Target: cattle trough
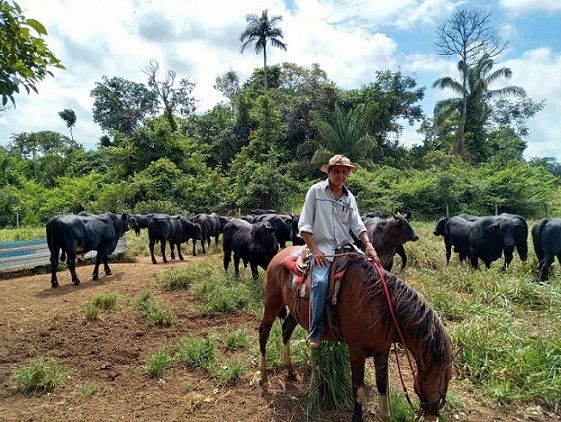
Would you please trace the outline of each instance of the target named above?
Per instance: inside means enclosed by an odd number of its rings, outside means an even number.
[[[31,240],[0,243],[0,272],[6,272],[33,268],[41,266],[50,265],[50,252],[45,238]],[[113,254],[122,254],[126,253],[126,237],[122,236],[119,240]],[[83,260],[96,257],[97,253],[95,250],[78,256]]]

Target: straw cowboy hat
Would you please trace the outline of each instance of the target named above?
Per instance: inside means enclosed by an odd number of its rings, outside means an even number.
[[[346,156],[340,155],[334,155],[329,161],[328,163],[323,165],[320,169],[322,171],[326,173],[328,173],[330,167],[339,165],[340,166],[344,166],[348,167],[351,173],[357,171],[356,167],[352,165],[350,161]]]

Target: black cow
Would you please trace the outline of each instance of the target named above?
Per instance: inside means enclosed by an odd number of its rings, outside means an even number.
[[[444,217],[439,220],[433,234],[437,236],[442,235],[443,236],[446,250],[446,261],[448,266],[451,257],[452,247],[454,247],[455,252],[459,252],[459,258],[462,263],[469,253],[469,239],[471,231],[474,225],[474,221],[469,221],[463,218],[457,216],[455,217]]]
[[[228,269],[232,251],[234,255],[235,276],[239,276],[239,263],[241,258],[246,268],[248,263],[250,264],[253,280],[258,279],[258,265],[266,270],[267,266],[278,251],[279,246],[276,237],[274,236],[275,228],[271,226],[270,221],[264,221],[253,224],[241,219],[235,219],[225,224],[223,235],[223,249],[224,255],[223,264],[226,272]]]
[[[181,250],[181,243],[187,243],[191,238],[195,242],[196,239],[202,240],[202,234],[200,225],[194,223],[182,216],[170,216],[166,214],[154,214],[150,220],[148,225],[149,247],[153,264],[158,264],[154,254],[154,249],[155,243],[160,242],[162,259],[164,263],[168,263],[165,253],[166,242],[169,242],[171,259],[175,259],[174,246],[177,246],[178,255],[180,260],[184,260]]]
[[[500,226],[500,232],[504,242],[502,246],[504,253],[504,257],[503,270],[506,270],[513,258],[513,253],[515,246],[522,260],[526,260],[528,248],[527,245],[528,230],[526,221],[523,217],[516,215],[503,213],[503,214],[490,217],[499,222]],[[475,216],[464,213],[457,216],[469,221],[476,222],[484,218],[490,218]]]
[[[58,265],[60,251],[60,261],[66,261],[72,278],[72,283],[76,285],[81,284],[75,269],[76,257],[77,253],[85,253],[93,250],[97,250],[97,254],[93,274],[93,280],[99,279],[99,266],[103,261],[106,276],[112,274],[108,262],[108,257],[115,249],[119,240],[128,229],[129,221],[129,215],[125,213],[120,214],[110,213],[99,215],[84,214],[88,215],[59,215],[50,219],[46,226],[47,243],[50,251],[51,275],[51,283],[53,288],[59,286],[56,273]]]
[[[249,222],[255,223],[263,221],[268,221],[275,230],[274,234],[281,248],[286,248],[286,242],[291,240],[292,221],[292,217],[285,215],[273,213],[268,214],[262,214],[254,216],[253,220]]]
[[[513,235],[514,245],[504,245],[504,252],[505,259],[503,267],[505,270],[512,260],[515,247],[519,256],[522,261],[526,261],[528,254],[528,227],[526,219],[519,215],[503,213],[493,217],[498,220],[508,219],[512,221],[513,225]]]
[[[299,223],[300,215],[296,214],[293,214],[289,213],[289,214],[291,218],[291,228],[290,239],[293,245],[305,245],[305,243],[304,239],[300,236],[298,227]]]
[[[381,264],[386,270],[391,271],[397,246],[401,246],[408,241],[417,241],[419,238],[411,226],[408,220],[402,215],[398,213],[387,219],[384,219],[379,217],[367,218],[365,222],[369,238],[377,253]],[[403,260],[401,270],[405,267],[405,260]]]
[[[549,269],[556,257],[561,265],[561,219],[546,217],[537,222],[532,228],[531,232],[534,248],[540,267],[540,279],[543,283],[549,279]]]
[[[151,218],[154,214],[152,213],[148,213],[150,214],[132,214],[130,217],[129,225],[135,232],[136,236],[140,236],[140,230],[144,228],[148,229],[148,224]]]
[[[256,215],[271,214],[276,214],[277,212],[276,210],[272,209],[262,210],[264,209],[254,209],[250,211],[250,214]]]
[[[205,243],[207,243],[209,248],[211,244],[211,238],[215,236],[216,243],[218,243],[218,237],[220,233],[220,223],[217,214],[212,215],[201,213],[190,218],[190,222],[191,221],[200,225],[202,230],[202,238],[201,242],[203,253],[206,254]],[[196,242],[194,239],[193,244],[193,255],[196,255]]]
[[[460,262],[463,262],[467,257],[469,253],[469,234],[474,224],[465,224],[468,223],[472,223],[460,217],[442,217],[437,223],[432,233],[436,236],[443,236],[446,249],[446,265],[450,264],[450,258],[452,254],[452,245],[454,248],[454,252],[457,252],[460,258]],[[449,224],[447,222],[452,219]]]
[[[222,217],[218,214],[214,212],[210,214],[211,221],[212,219],[211,229],[209,233],[209,237],[214,237],[215,241],[215,245],[218,245],[219,239],[219,237],[222,232],[223,222],[222,224],[221,219]],[[209,248],[210,246],[210,239],[209,241]]]
[[[233,220],[232,219],[231,217],[223,216],[219,216],[219,227],[220,233],[223,233],[225,225],[229,222]]]
[[[512,220],[508,219],[496,219],[492,217],[480,217],[473,223],[474,225],[470,233],[469,240],[469,255],[471,264],[474,269],[478,268],[478,259],[481,259],[485,264],[487,268],[490,268],[490,263],[501,258],[505,246],[510,246],[514,249],[513,226]]]

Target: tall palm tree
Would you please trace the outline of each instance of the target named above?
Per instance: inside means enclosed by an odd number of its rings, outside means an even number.
[[[483,55],[473,66],[467,68],[464,61],[458,61],[458,70],[463,80],[465,79],[467,83],[464,90],[464,84],[449,77],[443,77],[433,83],[432,88],[450,89],[460,95],[460,97],[451,98],[437,102],[434,112],[436,124],[457,112],[460,116],[460,122],[452,149],[452,153],[465,156],[464,134],[470,132],[474,134],[480,134],[488,118],[490,110],[489,105],[491,100],[505,98],[511,96],[522,97],[526,95],[523,88],[515,86],[507,86],[493,91],[489,86],[500,78],[511,79],[513,70],[504,67],[493,71],[494,60],[487,55]]]
[[[266,44],[269,39],[272,46],[287,50],[287,45],[280,40],[283,36],[282,29],[277,27],[277,23],[283,20],[282,16],[274,16],[269,19],[267,10],[263,10],[261,17],[255,14],[250,14],[246,15],[247,26],[240,36],[240,42],[242,42],[241,53],[243,53],[246,47],[255,42],[255,53],[260,54],[263,50],[264,62],[264,88],[265,96],[267,93],[267,59]]]

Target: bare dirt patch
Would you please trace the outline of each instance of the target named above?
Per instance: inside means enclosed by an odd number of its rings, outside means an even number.
[[[305,404],[300,398],[309,381],[289,382],[282,373],[272,373],[268,389],[254,384],[258,355],[239,381],[234,386],[217,387],[215,380],[203,372],[176,365],[157,380],[140,371],[154,352],[188,334],[204,336],[211,329],[224,333],[225,328],[245,325],[252,328],[252,341],[257,342],[257,330],[259,323],[252,314],[241,312],[205,318],[185,306],[195,300],[187,291],[162,291],[154,275],[172,266],[187,265],[194,259],[206,259],[202,257],[186,257],[186,261],[153,265],[148,257],[139,257],[135,263],[115,263],[111,264],[114,276],[101,276],[100,282],[91,280],[92,265],[79,266],[78,274],[82,281],[80,286],[72,286],[67,269],[59,272],[59,289],[51,289],[49,273],[0,279],[0,310],[0,419],[4,421],[181,421],[306,421]],[[123,302],[137,298],[148,290],[179,318],[179,323],[174,329],[152,328],[143,317],[122,302],[115,311],[101,314],[101,318],[90,322],[83,316],[85,303],[104,293],[116,292]],[[32,396],[18,394],[11,376],[14,369],[36,357],[55,358],[73,372],[64,384],[48,394]],[[452,389],[465,397],[465,411],[443,410],[447,421],[505,421],[525,420],[516,409],[498,411],[492,403],[481,403],[473,392],[463,392],[452,382]],[[369,389],[369,400],[365,405],[365,421],[378,421],[375,390]],[[326,410],[320,420],[333,421],[351,420],[350,413],[335,414]],[[96,393],[84,398],[80,393],[82,386],[96,386]],[[553,415],[544,415],[542,420],[561,420]]]

